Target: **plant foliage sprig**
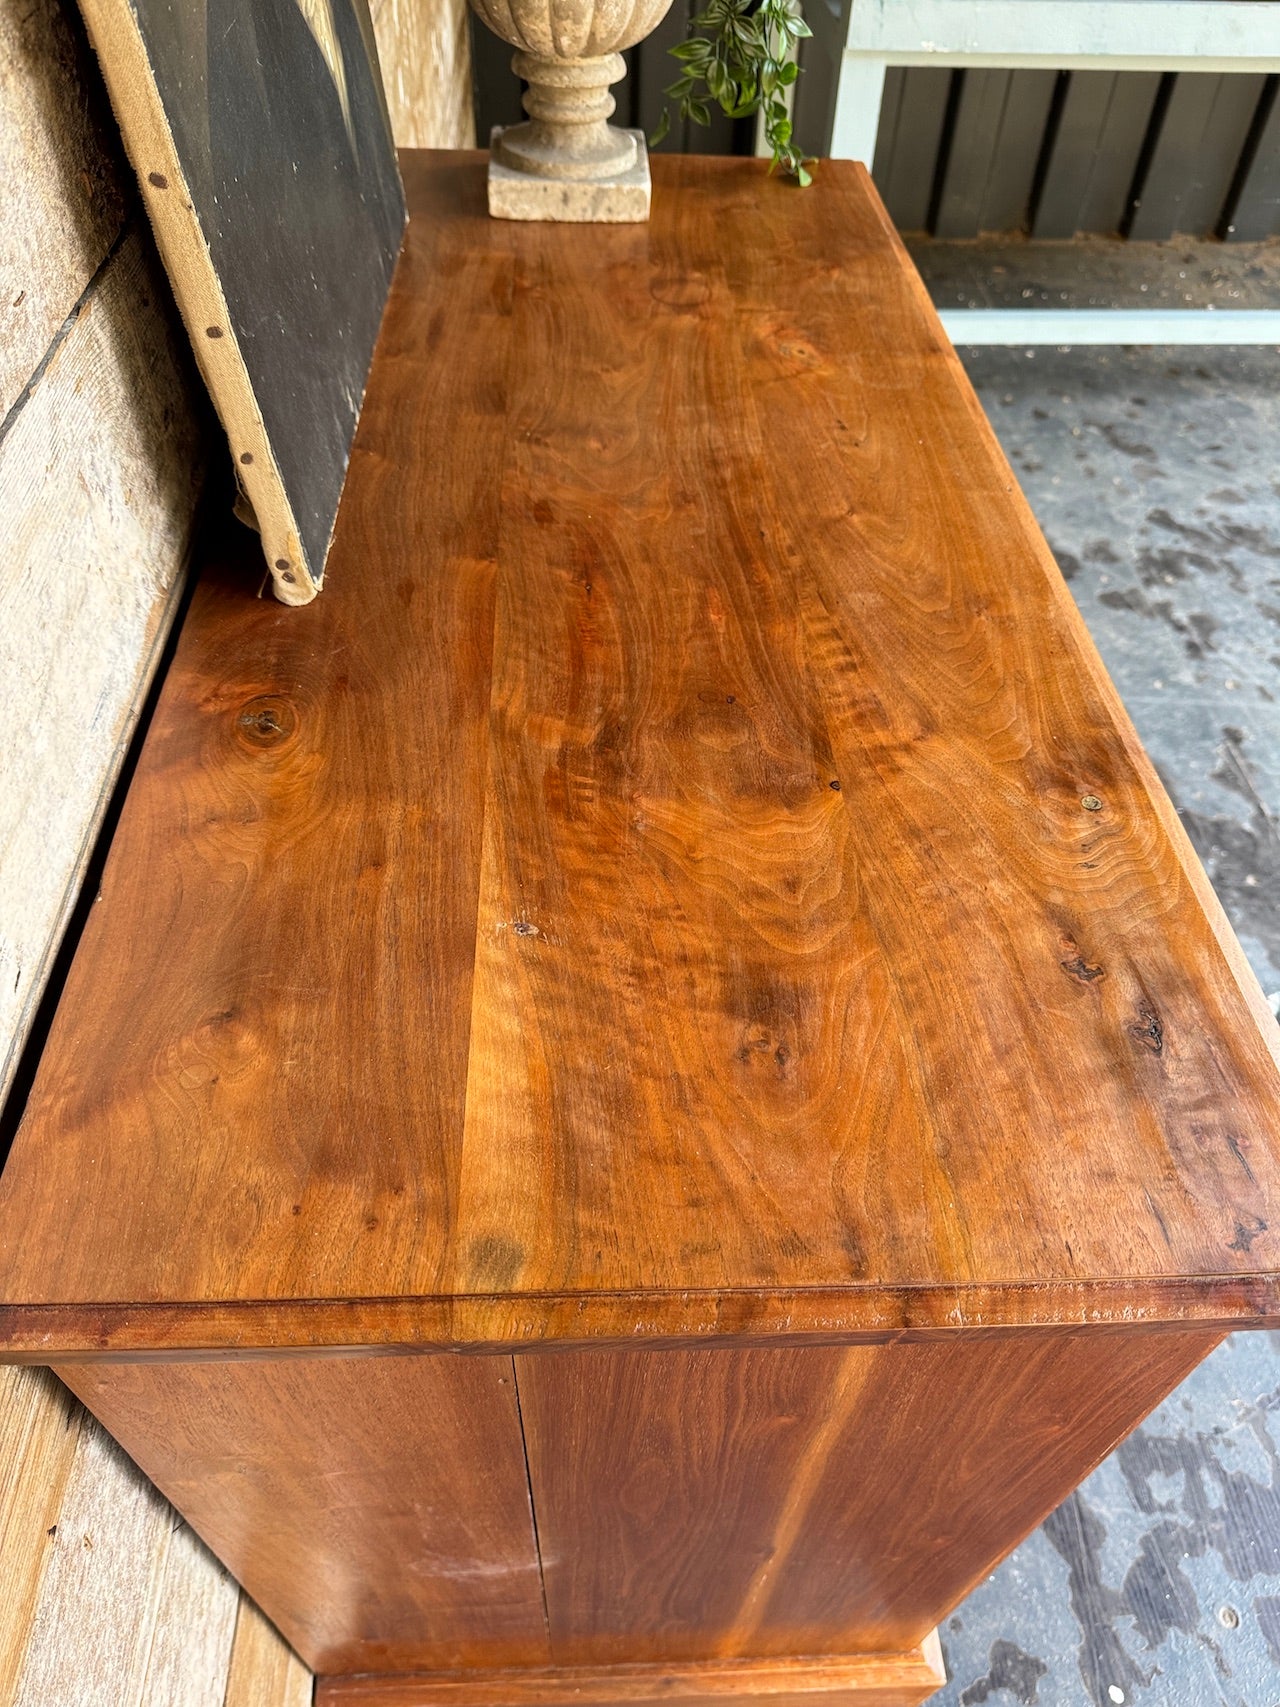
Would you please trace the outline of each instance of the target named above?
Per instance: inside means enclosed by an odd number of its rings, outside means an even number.
[[[796,41],[812,33],[800,14],[796,0],[712,0],[692,19],[691,29],[707,33],[695,35],[668,51],[683,64],[680,77],[663,91],[677,104],[680,114],[703,126],[710,125],[712,99],[730,118],[743,118],[763,110],[765,138],[772,152],[772,166],[795,176],[802,187],[811,183],[811,164],[793,140],[791,119],[783,92],[795,82],[800,70],[793,54]],[[665,110],[650,143],[656,146],[669,131],[669,110]]]

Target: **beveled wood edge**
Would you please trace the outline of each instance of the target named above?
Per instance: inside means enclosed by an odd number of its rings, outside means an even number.
[[[298,1355],[392,1355],[416,1352],[507,1353],[563,1349],[712,1345],[879,1344],[969,1334],[1039,1331],[1165,1331],[1280,1327],[1280,1274],[999,1286],[796,1289],[721,1292],[627,1293],[215,1302],[16,1304],[0,1305],[0,1363],[189,1360]]]
[[[866,1654],[677,1662],[587,1667],[544,1667],[525,1669],[469,1669],[464,1672],[335,1676],[317,1678],[316,1707],[525,1707],[561,1707],[564,1703],[589,1701],[600,1707],[620,1707],[626,1703],[699,1701],[716,1698],[790,1696],[856,1696],[869,1691],[901,1691],[900,1700],[922,1700],[947,1681],[937,1631],[931,1631],[918,1647],[903,1653]]]

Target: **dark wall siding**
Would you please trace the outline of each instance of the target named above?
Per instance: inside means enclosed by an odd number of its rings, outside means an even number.
[[[954,73],[945,69],[924,68],[916,70],[891,69],[887,75],[872,174],[893,220],[903,230],[922,230],[929,221],[940,145],[948,115],[949,98]]]
[[[1280,77],[1270,77],[1255,118],[1255,132],[1246,147],[1230,206],[1224,213],[1221,235],[1239,241],[1255,241],[1280,232]]]
[[[1127,234],[1136,239],[1166,239],[1177,233],[1205,234],[1217,229],[1266,79],[1262,75],[1183,73],[1174,79],[1144,180],[1137,190]]]
[[[1053,72],[915,68],[890,72],[872,173],[898,226],[947,238],[970,238],[982,232],[1026,231],[1037,238],[1068,238],[1082,231],[1160,240],[1181,234],[1253,241],[1280,233],[1280,79],[1256,74]]]
[[[1030,225],[1032,235],[1039,238],[1069,238],[1079,231],[1118,233],[1128,214],[1131,191],[1161,80],[1159,73],[1083,72],[1063,74],[1062,97],[1052,136],[1047,137],[1043,174]],[[1027,205],[1004,228],[1015,228],[1027,213]]]
[[[953,104],[954,122],[941,170],[933,228],[939,237],[961,238],[976,236],[980,231],[1011,228],[1021,223],[1032,191],[1038,159],[1058,76],[1050,71],[966,70],[957,72]]]

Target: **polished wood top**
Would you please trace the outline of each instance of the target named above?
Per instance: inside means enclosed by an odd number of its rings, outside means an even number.
[[[304,611],[252,599],[248,545],[205,574],[156,713],[0,1196],[0,1329],[12,1354],[168,1348],[867,1334],[1015,1324],[1256,1319],[1279,1308],[1280,1106],[1275,1027],[946,339],[862,169],[831,163],[803,194],[766,180],[759,162],[658,158],[653,223],[634,227],[513,226],[486,218],[480,156],[407,158],[413,225],[381,339],[331,559],[331,590]]]

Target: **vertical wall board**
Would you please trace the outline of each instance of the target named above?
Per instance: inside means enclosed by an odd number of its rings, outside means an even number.
[[[81,1430],[12,1707],[51,1707],[54,1703],[88,1707],[169,1707],[169,1703],[213,1704],[222,1698],[239,1592],[191,1538],[158,1493],[136,1474],[117,1446],[100,1429],[86,1425]]]
[[[0,1368],[0,1707],[11,1707],[47,1568],[53,1550],[65,1487],[71,1472],[83,1411],[46,1369]]]
[[[710,124],[705,127],[686,120],[685,137],[685,153],[731,155],[742,151],[738,146],[738,122],[727,116],[715,102],[711,102]],[[746,121],[754,134],[754,120]],[[668,62],[676,66],[675,61]]]
[[[1070,73],[1031,225],[1033,237],[1059,239],[1072,237],[1083,225],[1082,210],[1119,74],[1096,71],[1078,71]]]
[[[1230,241],[1259,241],[1280,234],[1280,77],[1269,78],[1254,150],[1238,189],[1233,207],[1229,210],[1224,235]]]
[[[1118,233],[1127,217],[1137,166],[1151,121],[1161,82],[1161,73],[1128,71],[1115,74],[1110,98],[1099,134],[1078,215],[1078,230],[1107,234]]]
[[[690,120],[683,121],[683,148],[686,153],[726,155],[754,152],[755,119],[736,121],[728,117],[715,101],[710,101],[710,124],[703,127]],[[680,71],[680,65],[664,51],[657,56],[663,63],[657,67],[656,73],[661,84],[671,83]],[[681,32],[681,39],[688,34],[692,21],[704,8],[704,0],[688,0],[686,22]],[[645,55],[646,43],[642,41],[635,50],[638,57]]]
[[[1140,192],[1128,236],[1136,240],[1165,240],[1177,233],[1202,235],[1216,228],[1266,79],[1260,74],[1180,73],[1177,79]]]
[[[984,197],[995,155],[1012,74],[1006,70],[966,69],[960,73],[961,81],[954,126],[946,158],[933,235],[942,238],[972,238],[978,234]]]
[[[187,400],[188,363],[169,313],[164,279],[144,234],[135,230],[123,241],[0,439],[0,513],[6,545],[0,560],[0,673],[9,734],[0,811],[0,1088],[7,1084],[30,1024],[179,596],[201,480],[202,435]]]
[[[979,225],[981,231],[1007,231],[1025,228],[1033,184],[1058,79],[1057,73],[1051,70],[1025,69],[1011,72],[1000,129],[981,206]]]
[[[54,0],[0,0],[0,421],[10,410],[116,240],[133,192],[97,70],[77,15]]]
[[[285,1644],[265,1617],[248,1597],[242,1594],[239,1602],[225,1696],[219,1707],[311,1707],[313,1688],[312,1676],[303,1663]]]
[[[1194,169],[1187,187],[1178,230],[1196,235],[1212,235],[1220,219],[1267,80],[1263,74],[1239,74],[1221,77],[1194,162]]]
[[[949,68],[926,67],[895,75],[902,77],[900,95],[892,112],[893,135],[885,147],[885,166],[880,167],[882,141],[877,142],[874,178],[893,221],[903,231],[923,231],[927,225],[937,161],[946,116],[953,73]]]
[[[370,9],[394,135],[398,147],[434,147],[467,148],[476,144],[467,0],[371,0]]]
[[[156,1615],[138,1696],[141,1707],[162,1703],[199,1702],[204,1688],[211,1702],[218,1702],[217,1690],[225,1691],[241,1592],[185,1524],[166,1511],[170,1532],[155,1590]]]

